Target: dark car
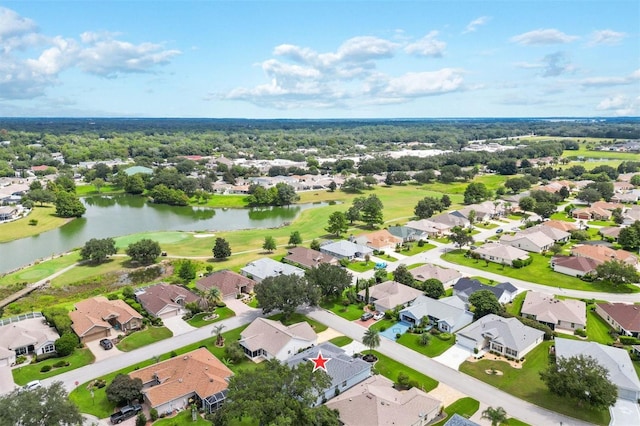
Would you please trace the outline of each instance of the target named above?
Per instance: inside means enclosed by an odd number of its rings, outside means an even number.
[[[499,234],[503,232],[503,230],[504,229],[500,228],[496,230],[496,233]]]
[[[108,339],[102,339],[101,341],[100,339],[100,345],[104,348],[102,349],[108,350],[113,348],[113,343]]]
[[[112,424],[118,424],[125,420],[135,416],[142,411],[142,407],[138,404],[131,404],[133,405],[128,405],[121,408],[118,412],[114,413],[110,416],[110,420]]]
[[[362,314],[361,319],[362,321],[366,321],[372,319],[374,315],[373,314],[369,312],[364,312],[366,313]]]

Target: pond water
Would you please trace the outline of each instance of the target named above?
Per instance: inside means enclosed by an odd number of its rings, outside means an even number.
[[[183,207],[153,204],[146,202],[146,198],[125,195],[115,196],[95,196],[82,199],[87,209],[83,217],[72,221],[62,227],[34,236],[0,244],[0,273],[6,272],[40,259],[83,246],[90,238],[99,238],[114,237],[142,232],[179,230],[184,231],[223,231],[243,229],[278,227],[294,220],[301,211],[309,208],[323,206],[329,203],[312,203],[280,207],[252,208],[219,208]]]

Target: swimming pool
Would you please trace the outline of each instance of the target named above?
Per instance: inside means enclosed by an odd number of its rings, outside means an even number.
[[[407,322],[400,321],[391,326],[384,331],[379,334],[388,339],[395,341],[396,339],[396,334],[404,334],[412,325]]]

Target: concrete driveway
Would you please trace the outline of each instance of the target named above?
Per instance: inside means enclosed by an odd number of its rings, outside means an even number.
[[[245,303],[241,300],[229,297],[230,298],[223,299],[228,308],[229,308],[235,312],[236,316],[241,316],[242,314],[254,312],[260,310],[251,307]]]
[[[187,333],[195,329],[195,328],[183,320],[181,316],[175,316],[168,318],[164,318],[163,321],[164,326],[171,330],[174,336]]]
[[[610,426],[640,426],[640,409],[638,405],[632,401],[618,398],[614,406],[610,408],[611,417]]]
[[[17,387],[14,382],[12,377],[11,368],[8,366],[0,366],[0,396],[11,392]]]
[[[460,365],[469,357],[473,356],[473,352],[468,349],[456,344],[439,356],[432,358],[436,361],[453,369],[458,370]]]
[[[124,353],[118,349],[114,344],[112,349],[106,350],[100,346],[100,340],[96,340],[94,341],[86,342],[85,345],[90,349],[93,354],[95,358],[95,362],[110,358]]]

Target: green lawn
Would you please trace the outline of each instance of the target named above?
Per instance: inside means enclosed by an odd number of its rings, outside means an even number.
[[[120,193],[124,193],[124,190],[110,184],[106,184],[100,188],[99,193],[93,184],[86,184],[84,185],[76,185],[76,194],[78,197],[82,197],[90,195],[97,195],[101,194],[105,195],[107,194],[111,195]]]
[[[213,323],[229,318],[235,315],[234,311],[227,307],[223,307],[219,308],[215,308],[215,313],[219,316],[215,319],[205,320],[203,319],[211,314],[209,313],[201,313],[197,314],[186,322],[192,326],[199,328],[207,325]]]
[[[491,229],[498,228],[499,226],[498,224],[492,223],[490,222],[486,224],[482,223],[475,223],[474,226],[483,229]]]
[[[62,218],[55,216],[55,208],[52,204],[41,207],[36,206],[28,216],[11,222],[0,224],[0,243],[6,242],[35,235],[57,228],[72,220],[67,218]],[[38,220],[37,225],[29,225],[30,220]]]
[[[557,220],[569,222],[576,222],[576,219],[567,216],[567,214],[563,212],[559,212],[552,214],[549,219],[556,220]]]
[[[173,333],[166,327],[148,327],[147,329],[133,333],[121,340],[117,345],[118,349],[128,352],[153,343],[172,337]]]
[[[617,226],[615,222],[611,221],[593,220],[594,221],[589,221],[588,220],[587,225],[593,225],[597,226],[608,227]]]
[[[514,418],[508,418],[506,424],[509,426],[532,426],[527,423],[526,423]]]
[[[339,347],[341,347],[345,346],[349,344],[353,341],[353,339],[346,336],[340,336],[333,338],[328,341]]]
[[[326,330],[328,327],[325,325],[301,314],[293,312],[285,321],[282,313],[278,314],[268,317],[269,319],[282,322],[283,324],[287,326],[305,321],[309,323],[316,333],[319,333]]]
[[[531,264],[520,269],[517,269],[491,262],[487,265],[485,261],[481,260],[476,260],[465,257],[466,250],[454,250],[442,255],[442,259],[454,263],[463,265],[512,278],[533,282],[549,286],[578,290],[617,293],[635,293],[640,292],[640,287],[629,285],[613,285],[599,282],[589,283],[573,277],[552,271],[549,265],[550,258],[536,253],[529,253],[533,260]]]
[[[53,259],[48,260],[6,275],[0,278],[0,285],[4,285],[18,283],[22,282],[33,283],[45,278],[60,270],[72,265],[80,260],[79,253],[78,251],[65,255],[56,257]]]
[[[469,418],[478,411],[479,407],[479,401],[469,397],[466,397],[459,399],[450,405],[445,408],[444,411],[448,417],[433,425],[434,426],[441,426],[445,424],[449,419],[449,417],[456,413],[465,418]]]
[[[398,362],[381,354],[374,350],[373,353],[378,359],[374,366],[374,370],[391,380],[395,383],[398,379],[398,375],[401,371],[409,376],[410,381],[415,381],[418,385],[419,388],[426,392],[428,392],[436,388],[438,384],[437,381]]]
[[[372,270],[375,266],[375,262],[371,261],[367,262],[359,261],[361,262],[350,262],[347,266],[347,268],[355,272],[364,272],[370,270]]]
[[[364,311],[356,304],[351,304],[344,306],[340,301],[332,300],[327,300],[320,303],[321,307],[330,311],[347,320],[352,321],[360,318]]]
[[[211,426],[211,422],[210,422],[199,416],[195,422],[192,421],[192,415],[190,410],[184,410],[175,416],[168,418],[160,419],[153,423],[154,426]]]
[[[435,245],[426,243],[421,247],[416,243],[411,243],[411,249],[407,250],[403,248],[400,253],[401,254],[407,256],[412,256],[419,253],[430,250],[436,247]]]
[[[418,343],[420,338],[419,335],[406,332],[396,342],[428,357],[435,357],[442,354],[448,349],[455,344],[455,337],[453,334],[449,340],[443,340],[433,334],[429,343],[427,346],[423,346]]]
[[[13,378],[15,383],[19,385],[24,385],[29,382],[35,380],[40,380],[54,376],[93,363],[95,359],[89,348],[77,349],[73,354],[66,357],[54,358],[39,362],[35,364],[26,364],[22,367],[12,369]],[[70,365],[66,367],[54,368],[48,372],[44,373],[40,372],[41,368],[46,365],[52,365],[62,360],[69,362]]]
[[[614,341],[609,332],[612,328],[594,311],[590,309],[593,305],[587,305],[587,336],[588,340],[597,342],[605,345],[613,343]]]
[[[522,306],[527,292],[525,291],[516,296],[512,302],[506,305],[506,311],[515,316],[519,316],[521,312]]]
[[[514,368],[502,361],[481,360],[477,362],[465,362],[459,367],[461,371],[502,390],[514,396],[548,409],[585,421],[608,426],[610,419],[609,410],[595,410],[585,406],[580,407],[565,398],[560,398],[550,393],[545,384],[539,379],[539,372],[546,368],[549,362],[548,351],[553,342],[544,342],[527,354],[521,369]],[[491,369],[502,371],[504,375],[495,375],[487,374],[485,370]],[[526,382],[526,386],[521,385]]]
[[[383,330],[381,329],[388,329],[392,326],[397,323],[397,320],[393,320],[382,318],[384,319],[379,320],[370,326],[369,329],[378,331],[379,332]]]
[[[398,259],[390,255],[385,253],[386,254],[381,255],[377,255],[376,257],[392,262],[394,262],[398,260]]]

